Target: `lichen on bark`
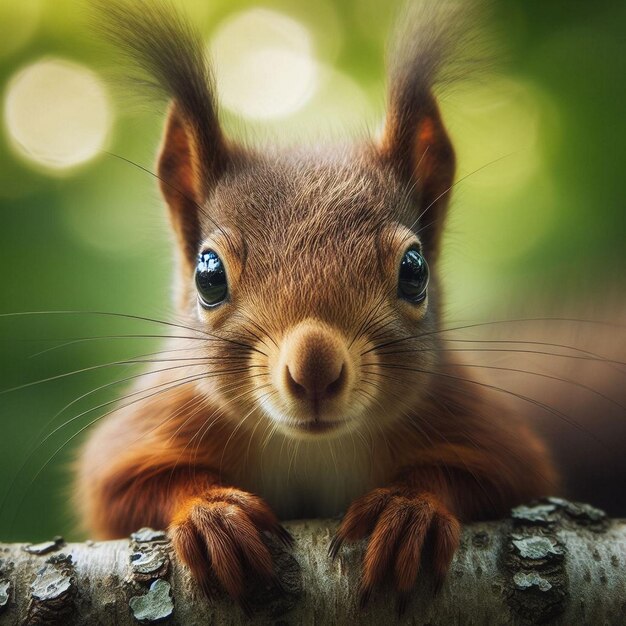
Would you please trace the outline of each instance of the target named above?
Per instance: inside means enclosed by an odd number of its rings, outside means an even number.
[[[467,525],[446,581],[437,596],[425,570],[403,617],[398,620],[395,613],[396,599],[390,589],[377,592],[366,610],[358,610],[357,595],[363,545],[349,546],[335,562],[328,558],[327,548],[338,522],[325,520],[296,521],[285,524],[296,539],[291,551],[267,537],[280,582],[266,585],[250,579],[246,601],[247,613],[229,599],[215,586],[215,596],[210,602],[200,593],[186,568],[179,563],[164,532],[144,528],[123,541],[68,543],[57,541],[51,550],[25,550],[24,544],[0,544],[0,624],[95,624],[124,626],[150,622],[191,626],[203,624],[384,624],[390,622],[418,625],[469,624],[618,624],[626,624],[626,521],[608,519],[596,508],[554,499],[517,508],[507,520]]]

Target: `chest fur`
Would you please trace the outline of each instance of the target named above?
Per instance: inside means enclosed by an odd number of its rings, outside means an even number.
[[[370,447],[361,442],[351,440],[343,441],[291,441],[278,437],[254,452],[233,476],[237,486],[262,496],[281,519],[312,517],[334,517],[345,511],[352,501],[374,487],[383,484],[386,472]]]

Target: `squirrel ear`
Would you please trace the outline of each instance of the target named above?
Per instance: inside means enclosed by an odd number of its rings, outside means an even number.
[[[158,173],[161,191],[169,207],[172,224],[185,261],[194,264],[201,236],[200,219],[204,203],[212,187],[217,181],[227,162],[227,153],[221,135],[216,132],[213,138],[214,145],[210,146],[207,141],[201,143],[196,136],[197,132],[181,113],[178,105],[172,104],[165,125],[164,135],[158,161]],[[203,152],[210,150],[210,154],[204,155]]]
[[[382,156],[415,191],[418,212],[415,216],[415,226],[430,258],[436,257],[455,173],[455,153],[442,121],[438,105],[430,92],[414,92],[411,84],[407,83],[404,88],[392,89],[381,148]]]
[[[175,9],[173,1],[157,0],[150,2],[129,2],[125,0],[91,0],[97,12],[98,29],[126,55],[134,68],[133,82],[138,82],[151,93],[166,97],[172,102],[166,126],[158,167],[162,191],[168,204],[184,261],[193,266],[201,237],[200,226],[205,203],[212,189],[230,161],[230,152],[221,132],[210,63],[206,56],[204,37]]]

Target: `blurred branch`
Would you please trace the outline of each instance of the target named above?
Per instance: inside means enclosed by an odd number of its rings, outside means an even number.
[[[143,529],[127,540],[65,544],[61,538],[40,545],[0,544],[0,624],[132,624],[165,620],[173,624],[238,624],[259,623],[304,624],[387,623],[395,612],[395,597],[391,591],[381,591],[364,611],[357,610],[356,593],[360,568],[361,547],[347,548],[334,564],[327,556],[328,543],[337,525],[334,521],[315,520],[286,523],[296,540],[290,552],[269,540],[282,588],[250,583],[247,602],[252,618],[217,590],[211,603],[200,596],[186,569],[177,562],[165,533]],[[515,509],[510,520],[467,525],[447,581],[436,596],[427,575],[423,577],[400,623],[437,624],[622,623],[626,583],[626,520],[608,520],[600,510],[552,498],[537,505]]]

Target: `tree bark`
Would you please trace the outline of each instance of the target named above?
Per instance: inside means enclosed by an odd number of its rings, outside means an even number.
[[[381,590],[364,610],[358,609],[356,601],[362,546],[344,547],[340,558],[332,563],[326,552],[338,522],[325,520],[294,521],[286,524],[296,540],[289,551],[268,538],[281,582],[280,587],[265,587],[250,581],[246,612],[223,595],[216,586],[212,601],[202,598],[186,569],[177,562],[165,533],[143,529],[127,540],[65,544],[61,538],[40,545],[0,544],[0,624],[102,624],[121,625],[159,622],[189,626],[200,624],[405,624],[520,624],[543,623],[569,625],[626,624],[626,520],[610,520],[598,509],[557,499],[550,499],[513,510],[509,520],[467,525],[444,587],[435,595],[426,568],[405,613],[398,619],[393,590]]]

